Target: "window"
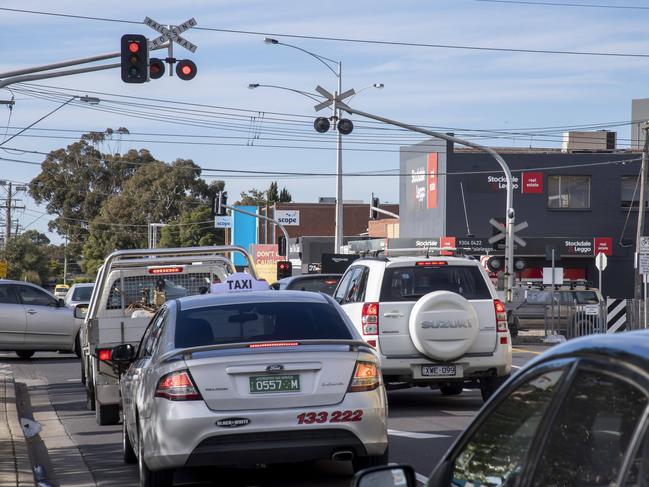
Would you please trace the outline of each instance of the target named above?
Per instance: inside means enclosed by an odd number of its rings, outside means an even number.
[[[11,286],[7,285],[0,285],[0,304],[18,304],[18,301]]]
[[[524,461],[540,423],[553,397],[564,370],[548,371],[523,384],[508,396],[484,421],[469,442],[455,460],[452,485],[471,485],[485,487],[492,487],[504,485],[510,486],[516,484],[516,477],[522,473]]]
[[[639,443],[634,458],[631,463],[630,467],[623,485],[627,487],[649,487],[649,431],[645,430],[644,437]]]
[[[197,308],[181,311],[176,323],[175,340],[176,347],[183,348],[216,344],[225,344],[247,342],[284,341],[319,339],[352,339],[352,335],[345,322],[334,306],[328,303],[296,302],[267,302],[265,303],[245,303]]]
[[[163,323],[167,315],[166,308],[162,308],[152,319],[144,334],[140,344],[137,356],[140,358],[147,357],[151,355],[156,342],[160,335]]]
[[[321,292],[332,296],[341,277],[337,276],[310,276],[296,279],[289,284],[284,289],[317,292]]]
[[[550,487],[609,486],[614,485],[619,474],[624,456],[629,447],[635,430],[647,405],[647,398],[643,392],[630,383],[610,375],[586,369],[579,371],[574,380],[555,421],[551,426],[533,480],[533,487]]]
[[[355,267],[350,267],[345,274],[342,279],[337,289],[334,297],[338,302],[342,304],[348,302],[350,297],[351,293],[355,292],[358,281],[362,268],[357,266]]]
[[[43,291],[34,287],[22,285],[17,285],[16,289],[23,304],[37,306],[57,306],[58,304],[55,298]]]
[[[74,301],[90,301],[91,295],[94,287],[88,286],[84,286],[82,287],[76,287],[73,292],[72,299]]]
[[[382,285],[380,301],[414,301],[431,292],[443,290],[457,293],[469,300],[482,299],[492,299],[489,289],[482,274],[477,266],[466,266],[444,265],[442,266],[398,267],[387,268],[385,272]]]
[[[621,207],[626,209],[631,208],[637,209],[639,205],[640,185],[638,176],[625,176],[621,178]],[[645,208],[649,207],[649,193],[645,197]]]
[[[586,209],[590,208],[590,176],[564,176],[555,175],[553,176],[548,176],[548,207],[562,209]]]

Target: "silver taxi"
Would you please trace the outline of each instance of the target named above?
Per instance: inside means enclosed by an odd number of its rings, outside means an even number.
[[[123,415],[123,448],[125,462],[138,462],[141,486],[172,485],[174,468],[197,466],[239,466],[329,459],[352,462],[355,470],[388,463],[387,402],[376,353],[360,337],[338,304],[329,296],[308,292],[282,291],[278,292],[251,292],[187,297],[167,302],[154,316],[144,335],[137,351],[130,345],[121,345],[113,350],[113,360],[128,366],[120,381]]]

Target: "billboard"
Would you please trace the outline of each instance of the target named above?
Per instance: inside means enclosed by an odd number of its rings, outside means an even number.
[[[411,146],[401,148],[400,153],[400,228],[400,237],[415,237],[439,235],[446,235],[446,178],[440,175],[446,172],[447,157],[445,140],[431,139],[425,142]]]
[[[250,250],[255,263],[255,268],[260,279],[264,279],[271,284],[277,281],[277,262],[283,260],[278,251],[278,245],[274,244],[258,244],[254,245],[251,245]]]
[[[245,249],[249,249],[251,244],[257,244],[257,230],[258,220],[256,217],[233,211],[231,217],[232,217],[231,226],[232,229],[231,234],[230,244],[240,246]],[[234,255],[233,261],[236,266],[242,266],[246,265],[245,258],[237,251]],[[245,211],[257,214],[257,206],[237,206],[234,208],[240,208]]]

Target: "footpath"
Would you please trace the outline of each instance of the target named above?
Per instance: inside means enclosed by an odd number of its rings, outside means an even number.
[[[35,483],[28,451],[27,442],[22,430],[19,419],[17,407],[16,392],[12,370],[10,365],[0,364],[0,487],[33,487]]]

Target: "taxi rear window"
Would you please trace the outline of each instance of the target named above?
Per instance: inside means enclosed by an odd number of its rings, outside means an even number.
[[[177,320],[175,335],[175,346],[181,348],[232,343],[319,339],[353,339],[352,335],[347,325],[339,313],[332,305],[324,303],[267,302],[265,303],[242,303],[182,310]]]
[[[335,276],[329,277],[318,276],[314,277],[309,277],[297,279],[288,284],[284,289],[291,290],[309,291],[316,292],[321,292],[329,295],[333,295],[341,276]]]
[[[380,301],[415,301],[426,294],[436,291],[449,291],[459,294],[468,300],[491,299],[491,294],[483,276],[477,266],[465,266],[448,265],[444,266],[430,266],[394,267],[386,269],[382,285]]]

